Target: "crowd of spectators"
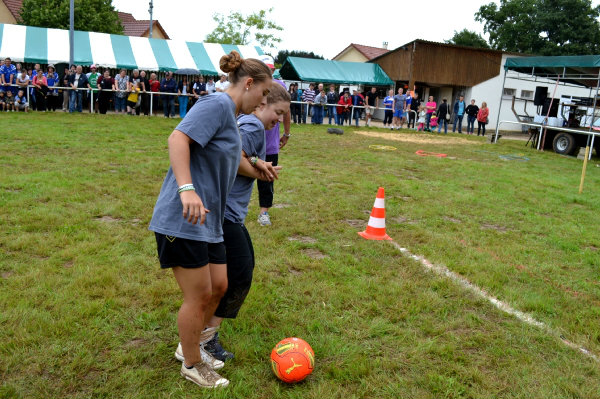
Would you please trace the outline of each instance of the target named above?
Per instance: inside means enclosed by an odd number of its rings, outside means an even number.
[[[384,108],[383,127],[400,130],[405,126],[423,131],[433,131],[436,127],[440,133],[443,126],[445,134],[451,122],[453,131],[463,132],[463,118],[467,114],[467,134],[474,134],[474,122],[478,121],[478,134],[485,134],[485,126],[488,120],[489,110],[483,101],[481,109],[475,104],[475,100],[471,100],[471,104],[466,106],[462,94],[452,107],[444,98],[439,106],[432,95],[424,105],[419,97],[418,93],[410,91],[404,93],[404,88],[399,88],[395,95],[392,89],[387,92],[387,96],[380,96],[375,87],[370,88],[365,94],[353,89],[351,94],[348,88],[338,91],[333,83],[329,87],[329,91],[325,92],[322,84],[309,83],[309,87],[303,90],[299,88],[298,83],[290,83],[289,92],[292,99],[291,109],[291,119],[294,124],[307,124],[307,116],[311,116],[311,124],[323,124],[326,117],[330,126],[334,123],[341,126],[345,124],[359,126],[359,121],[364,118],[366,127],[371,126],[373,116],[377,108]]]
[[[145,71],[133,70],[130,74],[123,68],[113,77],[109,68],[101,72],[93,64],[85,74],[81,65],[65,69],[60,77],[53,64],[48,65],[45,72],[38,63],[30,69],[23,68],[20,63],[13,64],[10,58],[6,58],[0,68],[0,111],[47,111],[82,112],[85,108],[104,115],[112,109],[116,114],[149,115],[151,106],[153,115],[162,110],[164,117],[175,117],[177,108],[182,119],[199,97],[218,91],[224,91],[230,86],[226,75],[221,75],[217,83],[211,76],[206,83],[204,76],[181,76],[176,81],[173,72],[166,72],[161,80],[154,71],[148,75]],[[424,131],[443,130],[446,134],[451,121],[453,130],[462,133],[464,115],[468,116],[466,134],[474,134],[474,124],[478,121],[478,135],[485,135],[485,126],[488,122],[489,110],[485,102],[479,107],[473,98],[467,106],[462,95],[452,106],[444,97],[439,106],[432,95],[424,105],[416,92],[406,92],[400,87],[395,95],[391,89],[381,101],[384,112],[383,126],[392,129],[402,129],[404,125]],[[302,90],[297,83],[290,83],[289,90],[292,100],[291,109],[291,120],[298,124],[306,124],[309,115],[313,124],[323,124],[327,116],[329,125],[334,123],[340,126],[354,123],[357,127],[364,114],[365,126],[371,126],[375,110],[380,107],[380,96],[374,86],[365,93],[345,88],[339,92],[332,83],[326,93],[323,84],[310,83],[307,89]]]
[[[105,69],[101,72],[93,64],[85,74],[82,65],[66,67],[60,76],[52,63],[44,71],[38,63],[30,69],[23,68],[21,63],[13,64],[11,58],[6,58],[0,68],[0,111],[46,111],[81,112],[85,109],[102,114],[114,110],[116,114],[149,115],[152,104],[152,114],[162,110],[165,117],[175,117],[177,106],[182,119],[198,98],[216,91],[223,91],[230,85],[225,74],[216,85],[213,77],[209,77],[206,83],[203,76],[194,76],[191,80],[186,76],[181,76],[176,81],[172,72],[166,72],[161,80],[155,72],[148,75],[145,71],[133,70],[130,74],[123,68],[113,76],[110,69]]]

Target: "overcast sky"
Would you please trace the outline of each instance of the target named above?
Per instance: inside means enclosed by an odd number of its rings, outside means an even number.
[[[276,48],[273,55],[279,50],[298,50],[311,51],[331,59],[351,43],[380,47],[387,41],[389,49],[393,49],[413,40],[422,39],[441,42],[452,37],[454,32],[465,28],[483,34],[483,25],[474,20],[474,15],[480,6],[492,1],[476,0],[380,1],[355,1],[345,2],[329,0],[274,1],[270,0],[229,0],[222,3],[217,1],[179,0],[154,0],[154,18],[159,21],[171,39],[202,42],[216,26],[211,16],[218,12],[226,15],[232,11],[239,11],[245,14],[273,7],[272,20],[285,29],[278,34],[282,41]],[[132,13],[136,19],[149,19],[149,0],[112,0],[116,10]],[[594,0],[596,6],[600,0]]]

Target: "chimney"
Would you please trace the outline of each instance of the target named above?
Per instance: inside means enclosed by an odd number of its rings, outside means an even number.
[[[388,49],[388,42],[386,41],[383,42],[383,47],[384,49]]]

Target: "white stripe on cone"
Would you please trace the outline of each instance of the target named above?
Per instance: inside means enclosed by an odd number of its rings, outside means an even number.
[[[382,198],[376,198],[376,199],[374,203],[374,208],[385,208],[385,200]]]
[[[385,228],[385,220],[384,218],[380,218],[372,217],[372,215],[369,219],[368,226],[376,228]]]

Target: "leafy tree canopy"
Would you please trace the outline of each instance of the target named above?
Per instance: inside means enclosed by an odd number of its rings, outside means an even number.
[[[117,11],[114,8],[111,0],[74,0],[74,27],[76,30],[118,34],[123,34],[123,28],[120,22]],[[21,9],[18,23],[23,25],[62,29],[69,29],[70,22],[69,17],[69,12],[70,0],[24,0]]]
[[[276,32],[284,29],[268,19],[268,15],[272,12],[273,8],[266,10],[262,10],[248,15],[244,15],[239,12],[233,12],[225,16],[219,13],[213,15],[213,19],[217,22],[217,27],[211,33],[207,35],[205,41],[214,43],[243,45],[252,43],[253,41],[259,43],[262,47],[272,48],[277,43],[281,42],[280,38],[276,36]]]
[[[274,59],[276,66],[279,65],[281,66],[289,56],[296,57],[308,58],[319,59],[324,59],[324,57],[320,55],[314,54],[314,52],[299,51],[293,50],[292,51],[286,50],[280,50],[277,55]]]
[[[598,19],[600,15],[600,6],[592,7],[591,0],[500,0],[500,6],[493,2],[482,6],[475,15],[475,20],[484,23],[484,31],[489,34],[489,41],[493,48],[500,50],[518,52],[539,55],[576,55],[597,54],[600,50],[600,25]]]
[[[485,39],[479,34],[475,32],[470,31],[465,28],[460,32],[454,31],[454,34],[452,38],[448,40],[445,40],[445,43],[464,46],[479,48],[489,48],[489,45]]]

